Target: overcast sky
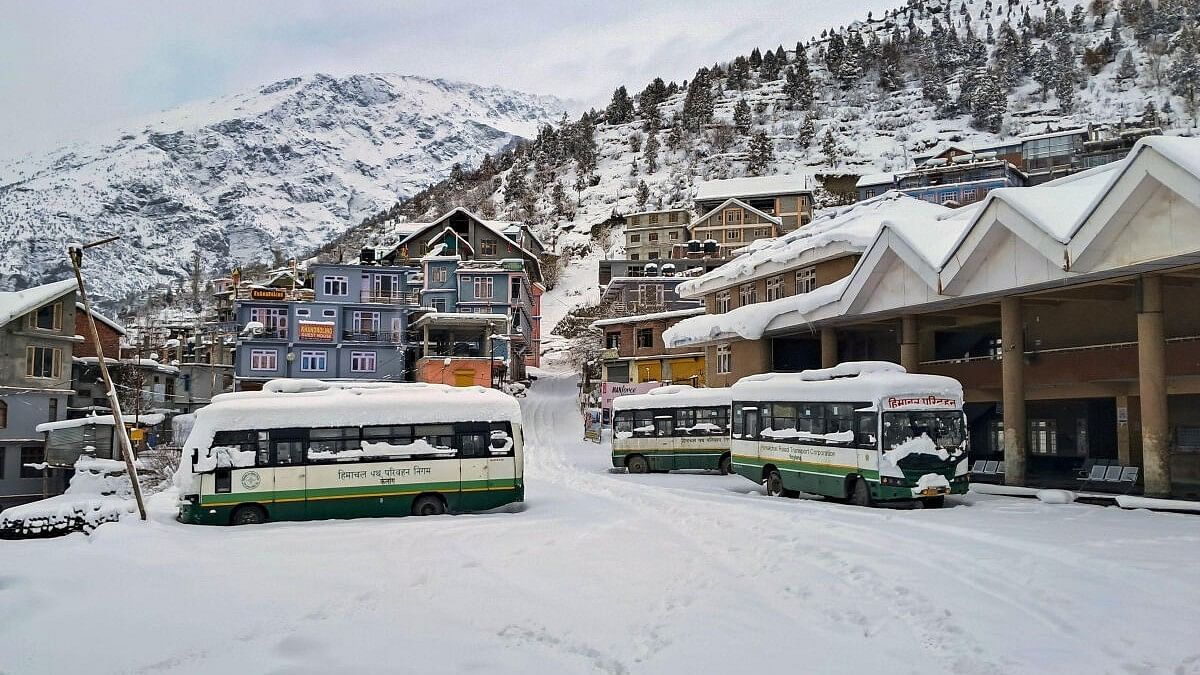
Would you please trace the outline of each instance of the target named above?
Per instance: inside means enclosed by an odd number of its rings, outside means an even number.
[[[192,101],[212,98],[298,74],[322,72],[338,75],[360,72],[389,72],[450,78],[572,98],[587,104],[602,104],[620,83],[635,93],[654,75],[677,80],[689,77],[700,64],[727,59],[756,47],[792,46],[797,40],[902,3],[897,0],[781,0],[729,1],[707,0],[573,0],[390,2],[364,0],[200,2],[80,0],[76,2],[0,0],[0,157],[53,146],[120,126],[123,122]]]

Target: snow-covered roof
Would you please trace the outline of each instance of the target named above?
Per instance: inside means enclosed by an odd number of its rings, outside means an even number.
[[[876,236],[885,221],[928,222],[951,209],[892,191],[845,207],[821,210],[810,224],[772,239],[762,239],[752,242],[743,248],[741,255],[722,266],[680,284],[677,289],[681,296],[688,297],[735,285],[757,277],[775,273],[793,266],[812,264],[824,258],[863,251]],[[842,245],[824,253],[817,250],[834,244]]]
[[[694,201],[706,201],[724,199],[731,197],[754,197],[793,194],[812,191],[808,174],[794,174],[736,178],[708,181],[697,183]]]
[[[679,347],[725,339],[757,339],[761,337],[769,324],[778,317],[785,314],[796,314],[803,315],[839,299],[848,279],[844,278],[806,293],[795,295],[772,301],[745,305],[720,314],[706,314],[685,319],[664,331],[663,338],[666,347]]]
[[[424,224],[415,231],[407,236],[391,250],[395,250],[407,244],[432,227],[438,225],[457,213],[464,214],[500,238],[502,242],[512,247],[533,261],[537,262],[537,256],[523,247],[502,231],[515,223],[511,221],[493,221],[484,219],[462,207],[456,207],[431,223]]]
[[[662,320],[677,318],[682,318],[699,315],[705,313],[705,307],[690,308],[637,315],[602,319],[595,321],[590,325],[593,327],[600,327],[647,321]]]
[[[715,227],[724,227],[724,224],[718,221],[717,225],[713,226],[707,226],[703,223],[715,216],[719,217],[722,212],[727,208],[731,206],[735,206],[758,215],[761,218],[776,225],[781,225],[782,221],[779,217],[768,214],[756,208],[749,205],[737,198],[730,197],[703,215],[698,217],[691,226],[692,228]]]
[[[769,373],[744,377],[731,387],[734,401],[815,401],[860,402],[876,405],[888,398],[924,398],[937,400],[937,405],[905,401],[887,407],[897,408],[946,407],[961,407],[963,400],[963,387],[957,380],[946,376],[908,373],[896,364],[885,362],[846,362],[836,368],[805,371],[797,373]]]
[[[126,335],[126,329],[114,320],[98,312],[93,310],[92,315],[96,320],[108,326],[120,335]],[[78,312],[85,312],[84,304],[76,302],[76,308]]]
[[[75,428],[91,425],[113,425],[114,419],[112,413],[77,418],[39,424],[35,428],[37,432]],[[121,416],[125,424],[136,424],[140,426],[155,426],[164,422],[166,416],[161,413],[146,413],[138,415],[125,413]]]
[[[78,286],[73,278],[29,288],[21,291],[9,292],[0,292],[0,326],[3,326],[20,317],[75,290]]]
[[[695,388],[688,385],[670,385],[654,389],[644,394],[623,395],[613,399],[613,411],[660,408],[729,406],[731,402],[731,390],[727,388]]]
[[[1038,134],[1023,135],[1018,137],[1021,142],[1071,135],[1086,135],[1088,132],[1086,128],[1073,128],[1070,129],[1046,132]]]
[[[895,177],[895,173],[878,173],[874,174],[868,174],[860,177],[856,183],[857,188],[883,185],[891,185],[894,181]]]

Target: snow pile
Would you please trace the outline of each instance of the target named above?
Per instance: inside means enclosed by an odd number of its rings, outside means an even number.
[[[836,443],[846,443],[854,441],[854,432],[849,430],[845,431],[820,434],[815,434],[810,432],[800,431],[794,428],[775,430],[769,427],[760,431],[761,435],[769,438],[778,439],[815,440]]]
[[[891,370],[868,370],[857,376],[815,380],[806,378],[805,373],[768,373],[743,377],[730,388],[735,401],[833,401],[866,402],[875,407],[884,397],[935,397],[948,399],[960,406],[963,400],[962,385],[955,379],[939,375],[915,374]]]
[[[66,491],[60,495],[22,505],[9,508],[0,513],[0,538],[33,538],[57,536],[75,531],[91,532],[102,523],[115,521],[136,510],[131,483],[127,475],[124,462],[81,456],[74,466],[75,472]]]
[[[731,392],[729,388],[714,387],[710,388],[695,388],[688,385],[668,385],[651,390],[647,393],[619,396],[613,400],[613,411],[662,408],[707,407],[728,407],[731,403]]]
[[[922,433],[919,437],[913,437],[883,453],[882,458],[897,467],[901,461],[911,455],[930,455],[935,456],[944,461],[949,459],[950,453],[943,448],[938,447],[934,441],[926,434]]]
[[[686,319],[664,331],[663,340],[667,347],[678,347],[709,342],[714,340],[738,338],[753,340],[761,338],[770,324],[779,317],[791,314],[804,315],[839,299],[850,278],[849,276],[806,293],[787,297],[769,302],[763,302],[739,307],[723,314],[709,314]]]
[[[320,451],[309,450],[308,457],[313,460],[334,461],[348,461],[369,458],[409,457],[454,454],[455,450],[451,448],[434,446],[423,439],[416,439],[410,444],[393,444],[386,442],[376,442],[362,441],[360,450]]]
[[[839,378],[886,373],[907,373],[906,369],[898,364],[886,361],[847,361],[830,368],[808,369],[799,372],[799,378],[805,381],[822,381]]]
[[[194,470],[201,473],[212,471],[219,468],[246,468],[255,466],[256,460],[256,454],[254,450],[243,451],[238,448],[223,446],[217,446],[205,449],[198,449],[195,464]]]
[[[950,485],[948,480],[945,476],[935,473],[928,473],[921,476],[918,480],[914,492],[918,494],[923,491],[929,489],[949,489]]]
[[[1075,493],[1071,491],[1058,489],[1043,489],[1036,492],[1037,499],[1044,503],[1051,504],[1069,504],[1075,501]]]

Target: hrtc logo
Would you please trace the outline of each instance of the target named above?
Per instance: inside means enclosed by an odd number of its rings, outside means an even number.
[[[245,489],[252,490],[257,488],[261,482],[261,476],[255,471],[248,471],[241,476],[241,484]]]

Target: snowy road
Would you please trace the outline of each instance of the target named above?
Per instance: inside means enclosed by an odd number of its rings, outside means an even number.
[[[756,485],[736,476],[685,474],[630,476],[609,471],[606,447],[582,442],[572,379],[546,376],[523,402],[527,436],[527,500],[524,511],[463,516],[279,524],[237,529],[184,526],[171,522],[167,500],[158,501],[153,523],[105,525],[93,536],[0,545],[0,673],[120,672],[733,673],[769,669],[792,672],[1005,673],[1200,673],[1200,518],[972,496],[944,510],[862,509],[815,500],[768,499]]]

